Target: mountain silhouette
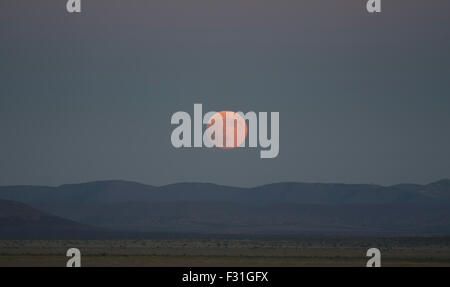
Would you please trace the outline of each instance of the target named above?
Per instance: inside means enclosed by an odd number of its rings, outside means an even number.
[[[427,185],[403,184],[384,187],[378,185],[356,184],[288,183],[277,183],[251,188],[242,188],[203,183],[179,183],[159,187],[124,181],[102,181],[53,187],[18,186],[0,187],[0,198],[22,202],[41,210],[88,225],[115,230],[122,230],[132,232],[155,232],[221,234],[397,234],[450,234],[450,180],[441,180]]]
[[[100,229],[77,223],[73,221],[61,218],[38,210],[18,202],[4,200],[0,200],[0,239],[23,239],[25,238],[36,239],[65,238],[70,239],[88,237],[95,237],[96,234],[101,233]]]

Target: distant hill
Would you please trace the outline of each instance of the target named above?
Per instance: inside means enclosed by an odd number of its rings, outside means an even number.
[[[247,234],[450,234],[450,180],[442,180],[425,185],[403,184],[385,187],[377,185],[352,184],[278,183],[251,188],[240,188],[200,183],[181,183],[158,187],[123,181],[106,181],[51,187],[18,186],[0,187],[0,198],[19,201],[53,214],[79,222],[104,228],[146,232]]]
[[[398,203],[405,204],[450,204],[450,180],[446,179],[425,185],[403,184],[385,187],[377,185],[359,184],[288,183],[277,183],[251,188],[238,188],[205,183],[179,183],[158,187],[124,181],[102,181],[80,184],[64,185],[57,187],[25,186],[10,186],[0,187],[0,198],[15,200],[31,204],[50,202],[51,204],[72,202],[77,204],[85,202],[92,203],[159,202],[232,202],[254,204],[280,203],[315,204],[394,204]]]
[[[117,237],[126,237],[126,234],[111,231],[82,224],[43,212],[19,202],[4,200],[0,200],[0,240],[25,239],[98,239],[108,238],[112,236]]]
[[[45,213],[21,203],[12,201],[0,200],[0,239],[12,239],[35,238],[50,238],[54,235],[70,238],[73,237],[77,237],[81,234],[98,231],[95,228],[86,226],[78,223]]]

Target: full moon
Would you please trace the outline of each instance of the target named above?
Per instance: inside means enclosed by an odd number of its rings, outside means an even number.
[[[211,126],[214,122],[218,121],[222,121],[223,125],[223,135],[222,142],[223,140],[222,148],[228,149],[237,147],[244,143],[248,132],[246,123],[244,118],[238,114],[234,112],[230,111],[220,111],[212,116],[209,120],[207,127]],[[217,142],[221,139],[216,139],[214,134],[212,137],[215,141],[217,146]]]

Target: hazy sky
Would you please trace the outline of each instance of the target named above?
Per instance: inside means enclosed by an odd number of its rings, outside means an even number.
[[[365,12],[365,0],[281,0],[219,0],[215,1],[179,0],[83,0],[83,13],[77,16],[66,13],[64,0],[43,1],[1,0],[0,5],[0,185],[25,184],[55,185],[105,179],[122,179],[157,185],[185,181],[197,181],[242,186],[250,186],[279,181],[333,182],[391,184],[404,182],[425,183],[450,176],[450,2],[446,0],[407,0],[383,1],[383,12],[376,16]],[[202,103],[204,110],[280,111],[280,155],[275,159],[259,159],[259,149],[219,150],[173,148],[170,141],[171,129],[170,116],[180,110],[192,113],[194,103]]]

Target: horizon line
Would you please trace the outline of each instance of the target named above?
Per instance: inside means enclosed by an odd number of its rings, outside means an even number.
[[[210,182],[192,181],[183,181],[160,185],[154,185],[143,183],[136,181],[119,179],[97,180],[87,181],[75,183],[71,183],[55,185],[40,185],[26,184],[4,185],[0,185],[0,188],[11,187],[32,187],[53,188],[57,188],[65,186],[80,185],[99,183],[105,183],[118,182],[136,184],[150,187],[159,188],[175,185],[186,184],[194,184],[213,185],[223,187],[246,189],[258,188],[271,185],[282,184],[312,184],[335,185],[364,185],[368,186],[389,187],[393,187],[401,185],[409,185],[424,186],[444,181],[450,181],[450,178],[443,178],[423,184],[409,183],[406,182],[388,185],[377,184],[373,183],[353,183],[331,182],[320,182],[298,181],[279,181],[271,183],[245,187],[214,183]]]

